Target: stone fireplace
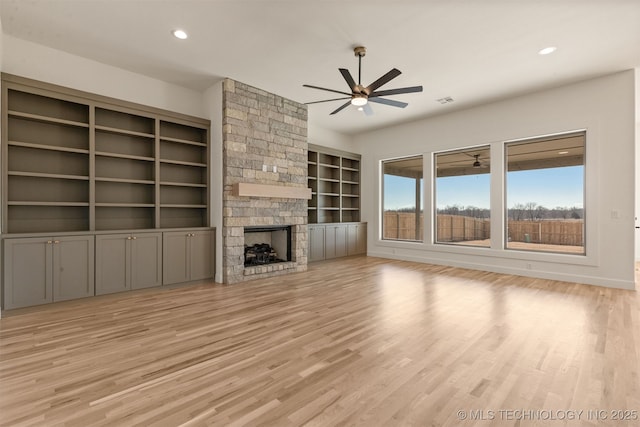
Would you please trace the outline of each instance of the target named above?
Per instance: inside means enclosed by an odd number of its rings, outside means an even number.
[[[223,85],[223,242],[223,282],[230,284],[247,280],[307,270],[307,217],[309,192],[307,185],[307,106],[226,78]],[[288,227],[290,236],[289,259],[282,262],[245,266],[245,247],[257,243],[247,239],[246,230],[277,228]]]

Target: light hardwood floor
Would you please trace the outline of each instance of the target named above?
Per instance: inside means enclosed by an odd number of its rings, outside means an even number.
[[[405,425],[428,426],[527,425],[638,426],[640,420],[616,421],[614,411],[640,411],[640,299],[635,292],[366,257],[356,257],[310,264],[309,272],[227,286],[207,284],[126,293],[8,312],[0,321],[0,425],[135,426],[264,425],[268,426]],[[461,410],[469,417],[484,417],[487,421],[461,420]],[[570,422],[558,419],[579,410]]]

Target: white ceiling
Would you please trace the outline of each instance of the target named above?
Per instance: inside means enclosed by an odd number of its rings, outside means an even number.
[[[353,133],[445,112],[608,73],[640,66],[640,0],[220,0],[0,0],[3,33],[201,91],[226,76],[302,103],[336,97],[332,93],[301,87],[308,84],[349,91],[337,68],[349,68],[357,80],[357,59],[351,50],[358,45],[367,46],[367,56],[363,59],[362,84],[367,85],[395,66],[404,73],[380,89],[424,85],[424,92],[390,97],[410,103],[404,110],[374,103],[374,116],[366,116],[352,106],[333,116],[328,114],[342,103],[338,101],[309,106],[309,120],[318,126],[344,133]],[[183,27],[191,36],[185,41],[176,40],[169,31]],[[537,50],[550,45],[559,47],[553,55],[539,56]],[[442,106],[435,99],[451,96],[456,102]]]

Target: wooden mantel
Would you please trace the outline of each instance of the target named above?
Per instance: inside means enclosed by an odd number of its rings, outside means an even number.
[[[280,198],[303,199],[312,199],[311,188],[271,185],[248,183],[237,183],[232,185],[232,194],[235,196],[260,197],[269,198]]]

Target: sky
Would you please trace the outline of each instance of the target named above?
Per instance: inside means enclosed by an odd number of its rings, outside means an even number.
[[[550,209],[557,207],[583,207],[584,182],[584,166],[573,166],[569,167],[540,169],[525,171],[509,172],[507,176],[507,203],[509,208],[517,204],[524,204],[533,202]],[[436,186],[437,208],[453,205],[464,206],[472,206],[489,209],[490,174],[463,176],[438,178]],[[397,209],[414,206],[415,190],[413,179],[394,176],[385,175],[384,180],[385,195],[384,204],[385,209]]]

